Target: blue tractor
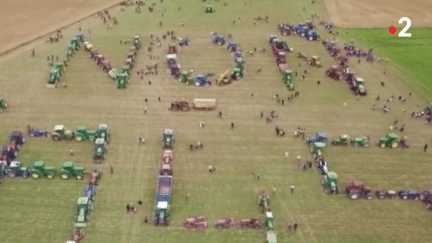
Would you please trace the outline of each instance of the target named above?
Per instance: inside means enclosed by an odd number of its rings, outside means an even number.
[[[226,47],[229,52],[237,52],[239,48],[239,47],[238,43],[234,42],[235,41],[230,41],[227,45]]]
[[[45,130],[37,128],[30,128],[29,133],[30,136],[35,137],[40,137],[44,136],[46,137],[48,136],[48,132]]]
[[[311,144],[312,143],[319,142],[326,143],[328,139],[328,137],[329,137],[327,133],[323,132],[316,132],[315,134],[311,136],[306,139],[307,143]]]
[[[220,46],[225,44],[225,40],[224,36],[217,33],[213,33],[212,38],[212,43],[219,45],[220,45]]]
[[[303,37],[310,41],[312,41],[319,40],[320,38],[319,34],[314,30],[308,30],[310,31],[306,32],[305,36]]]
[[[190,40],[187,38],[180,38],[178,39],[179,45],[180,46],[185,46],[190,45]]]
[[[91,200],[94,201],[94,197],[96,193],[96,187],[97,186],[88,184],[84,187],[83,192],[83,197],[87,197]]]
[[[296,33],[301,36],[304,37],[306,33],[307,32],[313,29],[310,26],[305,23],[300,23],[296,25],[295,28]]]
[[[201,86],[208,87],[212,84],[210,80],[210,75],[208,74],[197,74],[195,77],[195,85],[197,86]]]
[[[409,199],[418,200],[420,197],[420,195],[418,191],[414,190],[410,190],[404,189],[405,190],[401,190],[397,191],[397,195],[402,199],[405,200]]]

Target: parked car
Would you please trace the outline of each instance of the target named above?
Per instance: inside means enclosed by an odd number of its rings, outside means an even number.
[[[401,190],[397,191],[397,195],[402,199],[404,200],[411,199],[417,200],[421,197],[420,196],[419,192],[415,190],[411,190],[405,189],[406,190]]]

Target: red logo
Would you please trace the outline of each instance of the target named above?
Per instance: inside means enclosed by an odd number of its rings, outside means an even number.
[[[396,28],[394,26],[390,26],[392,27],[389,27],[389,31],[391,34],[395,34],[396,32]]]

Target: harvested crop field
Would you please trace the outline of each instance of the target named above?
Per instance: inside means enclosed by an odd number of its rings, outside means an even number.
[[[405,17],[409,17],[412,22],[412,26],[419,26],[432,25],[432,14],[429,9],[432,9],[432,2],[425,0],[414,0],[410,1],[400,0],[382,0],[378,1],[372,0],[324,0],[326,6],[333,22],[340,27],[388,27],[392,25],[397,26],[400,18]]]
[[[44,0],[1,0],[0,5],[0,54],[16,46],[67,25],[108,7],[122,1],[116,0],[64,0],[60,1]]]

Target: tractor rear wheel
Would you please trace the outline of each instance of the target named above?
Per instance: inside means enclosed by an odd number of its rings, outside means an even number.
[[[65,180],[67,180],[69,177],[69,175],[65,174],[61,174],[61,178]]]
[[[57,134],[53,134],[52,137],[52,138],[54,141],[58,141],[62,138]]]
[[[397,148],[399,144],[398,142],[393,142],[391,146],[393,147],[391,148]]]
[[[358,195],[356,194],[351,194],[350,197],[353,201],[354,200],[358,198]]]
[[[380,146],[381,148],[385,148],[385,143],[382,143]]]

